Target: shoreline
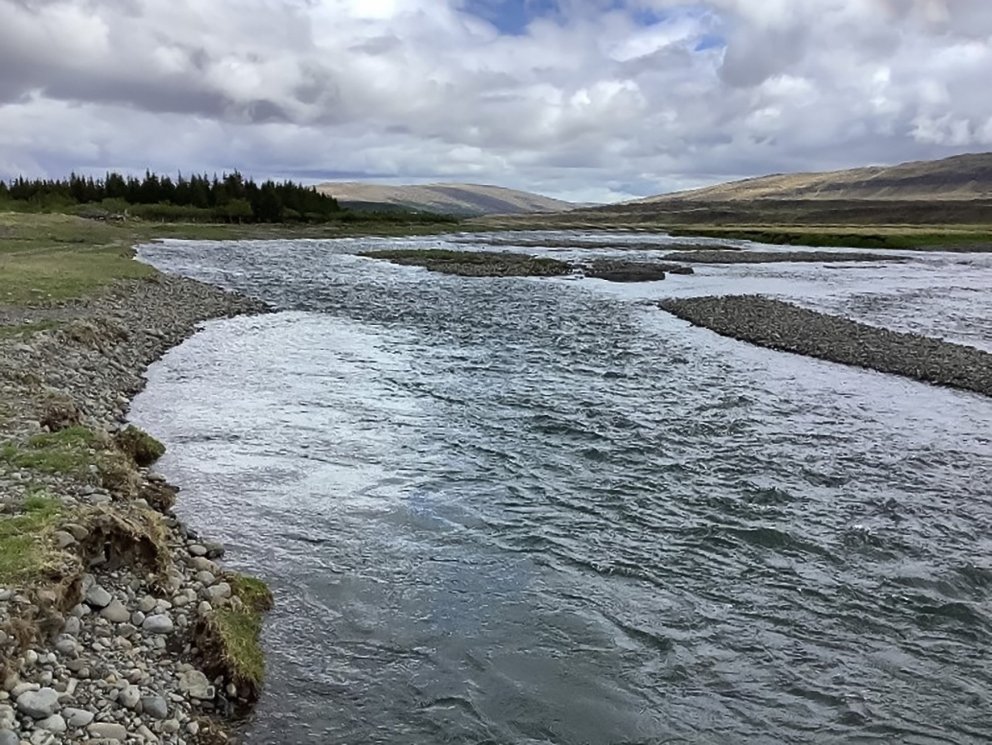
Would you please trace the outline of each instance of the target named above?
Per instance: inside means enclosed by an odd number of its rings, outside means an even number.
[[[88,741],[198,743],[230,742],[235,723],[251,710],[260,690],[263,662],[257,636],[272,597],[263,583],[220,568],[223,547],[201,539],[170,512],[178,490],[150,468],[160,451],[157,441],[125,425],[131,399],[145,386],[145,370],[170,349],[193,335],[203,321],[269,311],[263,303],[192,280],[154,272],[149,278],[117,281],[95,294],[50,308],[58,323],[0,326],[0,361],[0,676],[0,745]]]

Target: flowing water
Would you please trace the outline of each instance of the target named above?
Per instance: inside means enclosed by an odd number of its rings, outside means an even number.
[[[153,367],[131,415],[170,446],[159,468],[184,489],[178,510],[196,529],[228,544],[230,563],[267,579],[279,603],[267,622],[268,684],[247,740],[252,743],[788,743],[811,742],[987,743],[992,727],[992,399],[749,346],[681,322],[654,307],[652,300],[671,295],[765,292],[881,325],[916,330],[992,350],[992,256],[931,255],[907,263],[704,267],[695,275],[627,287],[595,280],[473,279],[445,276],[356,257],[355,251],[384,244],[435,245],[438,239],[234,243],[165,243],[143,248],[142,257],[160,267],[259,296],[280,312],[212,323]]]

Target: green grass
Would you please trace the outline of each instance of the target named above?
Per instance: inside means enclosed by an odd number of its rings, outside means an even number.
[[[42,577],[46,569],[53,565],[54,549],[48,539],[61,513],[60,503],[47,494],[38,493],[28,497],[22,506],[21,514],[0,516],[0,587],[19,586]]]
[[[0,448],[0,459],[16,468],[35,470],[47,473],[80,473],[86,470],[95,460],[92,450],[101,444],[97,435],[88,428],[77,426],[54,433],[45,433],[34,436],[23,446],[9,443]]]
[[[431,223],[368,219],[352,222],[337,222],[318,225],[259,225],[168,223],[135,220],[124,223],[94,221],[73,215],[0,212],[0,304],[31,307],[48,306],[95,293],[117,280],[150,278],[157,273],[153,268],[132,259],[132,246],[160,238],[178,238],[196,240],[224,240],[298,238],[328,238],[368,235],[423,235],[451,231],[455,226],[450,222]]]
[[[265,657],[260,638],[262,630],[264,613],[272,608],[273,598],[269,588],[259,579],[242,574],[230,573],[224,576],[231,586],[233,595],[242,602],[237,606],[225,606],[217,609],[210,622],[217,663],[223,668],[226,676],[240,688],[246,688],[256,696],[264,677]]]
[[[233,595],[237,597],[250,609],[258,613],[263,613],[271,610],[273,603],[273,596],[267,585],[260,579],[245,574],[231,574],[226,578],[232,588]]]
[[[262,628],[262,614],[246,609],[238,610],[228,607],[217,609],[214,615],[214,621],[219,640],[223,647],[225,656],[224,662],[231,680],[239,687],[246,685],[257,688],[264,679],[265,659],[260,640]]]
[[[155,272],[151,267],[131,260],[129,248],[134,235],[127,228],[114,224],[104,224],[64,215],[37,215],[6,213],[0,215],[0,303],[22,306],[45,305],[88,294],[116,279],[134,279],[151,277]]]

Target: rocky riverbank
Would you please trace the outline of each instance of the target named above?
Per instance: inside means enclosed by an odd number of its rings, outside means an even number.
[[[710,329],[720,334],[761,346],[907,377],[922,381],[992,396],[992,354],[978,349],[919,335],[892,331],[805,309],[791,303],[754,295],[740,296],[708,297],[664,300],[659,305],[665,310],[696,325]]]
[[[145,367],[190,335],[205,319],[265,311],[261,304],[193,281],[157,275],[149,279],[122,282],[93,297],[51,309],[3,308],[0,329],[0,700],[0,745],[48,745],[67,742],[134,743],[227,743],[231,717],[248,712],[259,691],[263,663],[258,645],[261,616],[272,600],[263,583],[224,570],[217,562],[224,548],[202,540],[170,513],[177,492],[150,468],[162,449],[152,438],[122,424],[132,396],[143,387]]]
[[[664,280],[668,274],[692,275],[695,271],[690,267],[676,264],[647,261],[629,261],[610,259],[598,259],[586,264],[578,264],[575,268],[587,277],[601,279],[613,282],[647,282]]]

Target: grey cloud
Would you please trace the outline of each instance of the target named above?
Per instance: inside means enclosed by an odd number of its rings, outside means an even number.
[[[628,196],[772,171],[816,169],[946,155],[992,143],[992,104],[984,93],[992,52],[978,40],[992,31],[992,3],[976,0],[811,0],[801,3],[772,3],[765,0],[709,0],[687,15],[683,0],[631,0],[626,14],[612,2],[563,2],[558,15],[521,36],[497,37],[491,28],[465,17],[458,0],[406,0],[391,14],[388,5],[349,0],[211,0],[129,0],[115,4],[77,0],[0,0],[0,177],[22,169],[60,171],[89,168],[220,169],[234,167],[260,175],[337,173],[492,181],[571,195]],[[644,29],[631,19],[635,8],[663,9],[680,6],[670,25]],[[694,52],[698,40],[719,31],[727,46]]]

